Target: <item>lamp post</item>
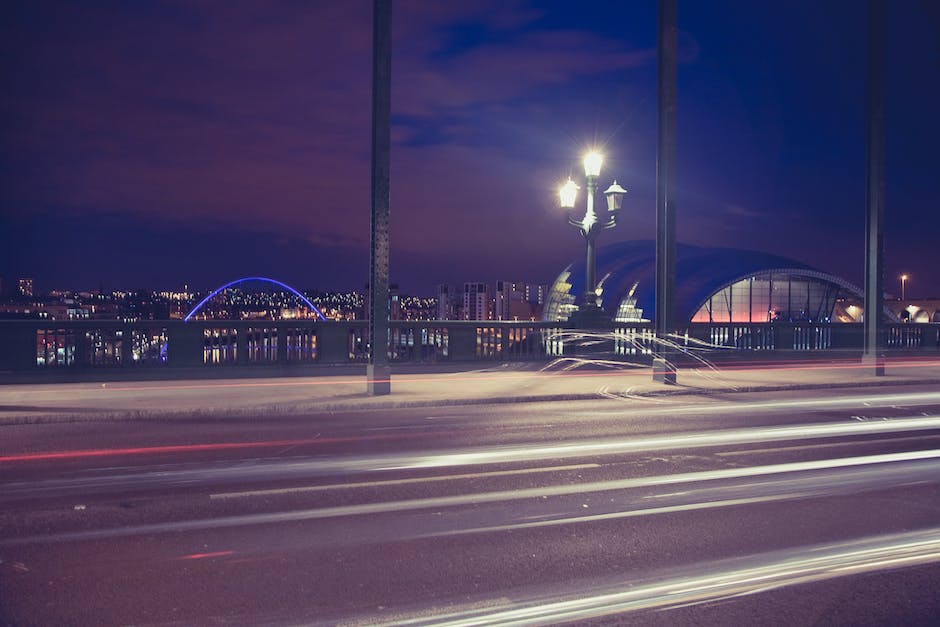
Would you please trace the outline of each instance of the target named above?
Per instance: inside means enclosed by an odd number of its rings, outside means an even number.
[[[909,278],[907,274],[902,274],[901,276],[900,274],[901,286],[901,300],[905,302],[905,288],[906,282]]]
[[[597,189],[597,183],[604,157],[596,151],[590,151],[583,159],[587,191],[587,201],[585,213],[582,219],[576,220],[569,216],[568,223],[580,230],[586,241],[586,266],[585,289],[573,321],[582,327],[602,325],[607,322],[606,316],[598,304],[598,297],[596,289],[596,238],[600,231],[611,229],[616,226],[618,216],[626,190],[615,182],[604,192],[608,205],[608,218],[606,222],[600,223],[594,208],[594,195]],[[579,186],[569,178],[559,191],[560,203],[564,209],[574,209]]]

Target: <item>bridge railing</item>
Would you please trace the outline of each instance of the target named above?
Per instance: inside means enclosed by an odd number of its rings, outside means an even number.
[[[369,354],[368,321],[328,322],[309,320],[255,321],[29,321],[0,321],[0,374],[145,369],[215,369],[249,366],[278,366],[287,367],[365,363]],[[546,322],[445,321],[391,321],[388,352],[392,362],[419,363],[482,361],[545,361],[564,356],[605,354],[605,359],[637,360],[647,358],[662,346],[649,323],[619,324],[607,332],[583,332]],[[686,326],[673,339],[682,349],[737,351],[742,353],[859,351],[863,347],[861,324],[775,323],[697,323]],[[940,352],[940,323],[904,324],[886,324],[884,342],[888,351]]]

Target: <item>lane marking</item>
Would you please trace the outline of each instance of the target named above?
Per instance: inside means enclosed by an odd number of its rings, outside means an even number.
[[[289,488],[235,492],[211,494],[209,499],[220,499],[259,496],[264,496],[346,489],[413,484],[431,482],[519,475],[526,474],[595,468],[599,468],[601,464],[591,463],[550,467],[487,472],[428,477],[423,477],[394,480],[387,480],[346,484],[334,484],[318,486],[308,486]]]

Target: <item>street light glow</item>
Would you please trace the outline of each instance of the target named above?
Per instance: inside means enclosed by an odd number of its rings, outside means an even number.
[[[586,241],[586,254],[585,287],[582,297],[582,303],[569,320],[580,326],[606,324],[610,316],[597,304],[602,294],[601,286],[596,282],[596,238],[600,231],[611,229],[616,226],[620,207],[626,190],[615,181],[604,193],[608,203],[608,214],[602,222],[593,208],[598,179],[603,161],[603,155],[599,152],[591,150],[582,158],[587,180],[586,208],[583,218],[576,220],[569,216],[567,222],[580,230]],[[561,206],[571,210],[575,204],[578,187],[570,178],[560,189],[559,193]]]
[[[569,209],[574,207],[579,187],[576,183],[569,178],[566,183],[559,188],[560,203],[563,208],[567,208]]]
[[[586,176],[591,177],[595,177],[599,176],[603,160],[603,155],[596,151],[590,151],[585,156],[583,162]]]

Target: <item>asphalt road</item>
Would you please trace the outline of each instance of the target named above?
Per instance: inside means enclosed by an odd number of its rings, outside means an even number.
[[[0,435],[0,621],[11,625],[162,624],[663,624],[939,624],[940,605],[940,389],[903,386],[892,388],[395,410],[320,415],[4,426]]]

